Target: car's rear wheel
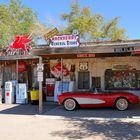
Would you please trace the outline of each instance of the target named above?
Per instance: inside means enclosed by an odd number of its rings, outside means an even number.
[[[70,111],[74,110],[77,106],[77,104],[75,100],[70,98],[68,100],[67,98],[64,102],[64,108],[69,111]]]
[[[115,105],[118,110],[123,111],[127,109],[129,105],[128,101],[126,101],[128,100],[124,98],[121,98],[117,99],[117,100]]]

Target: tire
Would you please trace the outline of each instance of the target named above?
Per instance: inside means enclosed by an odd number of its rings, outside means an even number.
[[[68,98],[70,99],[66,99],[64,102],[64,108],[69,111],[73,111],[72,110],[76,109],[77,105],[76,101],[74,99]]]
[[[119,98],[119,100],[118,98],[115,105],[118,110],[123,111],[128,109],[129,104],[127,100],[128,99],[123,98]]]

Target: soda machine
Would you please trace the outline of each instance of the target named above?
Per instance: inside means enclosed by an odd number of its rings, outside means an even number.
[[[27,104],[28,102],[27,89],[26,83],[19,83],[18,85],[17,83],[16,90],[16,103],[21,104]]]

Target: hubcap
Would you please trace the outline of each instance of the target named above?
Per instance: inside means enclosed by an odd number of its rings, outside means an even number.
[[[123,110],[127,109],[128,105],[128,103],[126,99],[119,99],[116,104],[116,106],[119,110]]]
[[[76,104],[74,100],[72,99],[67,99],[64,104],[64,107],[68,110],[74,110],[76,106]]]

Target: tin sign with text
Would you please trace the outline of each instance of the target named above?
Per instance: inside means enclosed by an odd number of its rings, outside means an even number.
[[[37,74],[37,80],[38,82],[42,82],[43,80],[43,72],[42,71],[38,71]]]
[[[59,48],[74,47],[78,47],[80,45],[79,40],[79,36],[77,35],[72,34],[70,35],[58,35],[53,37],[49,39],[49,46],[53,48]]]
[[[44,64],[42,63],[40,64],[39,62],[37,65],[37,71],[43,71],[44,69]]]
[[[59,34],[59,30],[58,32],[57,28],[54,28],[54,29],[44,35],[44,38],[47,40],[53,37],[54,36]]]

